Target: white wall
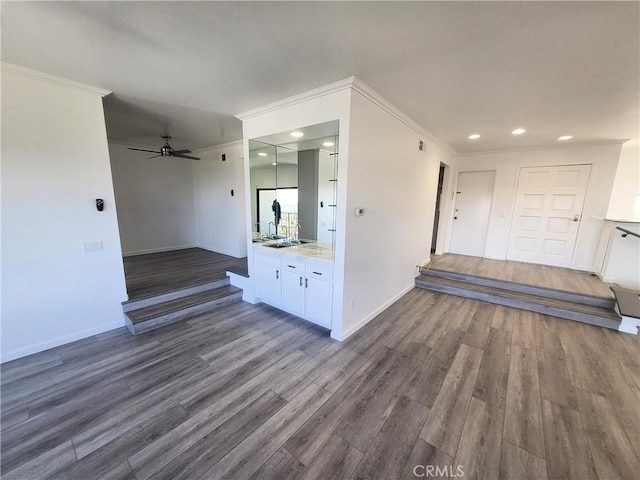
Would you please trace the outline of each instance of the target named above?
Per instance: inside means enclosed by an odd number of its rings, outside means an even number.
[[[236,257],[245,257],[247,253],[246,237],[243,150],[242,141],[193,152],[202,160],[191,162],[195,203],[196,242],[199,247]],[[225,154],[226,161],[221,160],[221,154]],[[234,195],[230,195],[233,189]]]
[[[2,66],[2,329],[2,361],[10,360],[124,325],[121,302],[127,299],[116,215],[101,95],[77,86],[67,87],[62,80],[41,80],[35,72],[24,76],[9,66]],[[83,246],[86,241],[102,241],[103,251],[85,254]],[[105,199],[105,210],[99,213],[95,206],[95,198]]]
[[[622,148],[607,213],[607,218],[615,220],[640,221],[640,146],[633,146],[624,144]]]
[[[152,154],[130,150],[124,145],[109,143],[109,147],[123,253],[129,255],[155,252],[196,246],[196,222],[192,168],[192,160],[168,157],[149,158]]]
[[[430,252],[440,161],[448,160],[444,152],[428,141],[426,151],[418,151],[419,140],[424,140],[419,133],[359,93],[353,92],[351,102],[351,112],[346,213],[346,238],[344,276],[343,337],[348,336],[367,322],[405,292],[413,288],[418,265],[422,265],[430,256]],[[365,208],[365,214],[359,218],[354,215],[355,207]]]
[[[571,268],[590,271],[594,270],[594,259],[608,207],[621,147],[619,143],[605,145],[579,146],[548,149],[499,152],[457,156],[455,162],[457,171],[496,170],[494,195],[490,217],[484,257],[506,260],[513,205],[517,187],[517,180],[520,168],[532,166],[580,164],[591,164],[592,168],[573,260]],[[455,191],[455,181],[451,188]]]

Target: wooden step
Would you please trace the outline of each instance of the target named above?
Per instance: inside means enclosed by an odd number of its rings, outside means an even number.
[[[172,290],[170,285],[168,285],[166,291],[158,294],[154,294],[132,300],[122,302],[123,311],[128,312],[140,309],[146,307],[163,303],[173,300],[190,296],[199,293],[229,285],[230,281],[228,277],[219,280],[204,282],[186,287]]]
[[[221,306],[240,301],[242,296],[242,290],[230,285],[226,285],[217,288],[174,299],[164,302],[125,312],[125,321],[128,328],[133,334],[143,333],[177,321],[210,311]]]
[[[416,286],[422,288],[439,292],[478,300],[519,309],[526,310],[617,330],[620,328],[621,317],[612,309],[578,303],[565,300],[493,287],[464,282],[436,276],[423,274],[416,278]]]
[[[561,300],[610,309],[614,308],[615,302],[614,296],[603,297],[572,292],[568,291],[536,286],[479,276],[442,270],[432,268],[421,272],[425,275],[433,276],[467,283],[496,288],[509,291],[553,299]]]

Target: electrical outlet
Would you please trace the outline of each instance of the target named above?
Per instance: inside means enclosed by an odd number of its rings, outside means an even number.
[[[92,253],[102,251],[104,250],[102,241],[87,241],[83,243],[84,253]]]

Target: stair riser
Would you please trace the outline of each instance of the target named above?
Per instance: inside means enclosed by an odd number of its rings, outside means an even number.
[[[601,308],[612,309],[615,304],[614,298],[606,298],[591,296],[527,285],[493,279],[438,270],[429,270],[422,272],[427,275],[488,287],[497,288],[514,292],[538,296],[553,299],[567,301]]]
[[[423,281],[416,281],[416,286],[422,288],[442,293],[454,295],[462,297],[529,311],[589,324],[611,329],[618,330],[620,322],[617,322],[610,319],[586,313],[538,303],[514,299],[494,294],[489,294],[446,285],[437,284],[433,284]]]
[[[127,327],[133,334],[138,334],[150,331],[175,322],[201,314],[208,312],[224,305],[241,301],[242,297],[242,292],[238,292],[214,300],[196,305],[163,315],[141,322],[134,324],[129,317],[125,314],[125,319]]]
[[[168,293],[131,302],[126,302],[122,304],[125,313],[146,307],[189,296],[195,294],[222,287],[230,284],[229,278],[227,277],[224,279],[180,290],[169,292]]]

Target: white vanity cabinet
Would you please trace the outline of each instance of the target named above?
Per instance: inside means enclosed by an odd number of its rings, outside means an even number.
[[[260,300],[275,307],[281,307],[281,269],[280,260],[273,257],[261,255],[255,255],[255,272],[256,282],[255,280],[256,295]]]
[[[258,300],[310,321],[326,328],[331,328],[333,289],[333,271],[326,266],[321,267],[313,263],[306,263],[303,256],[295,256],[299,260],[293,261],[285,256],[269,256],[256,253],[254,257],[255,267],[255,280],[256,296]]]
[[[303,317],[305,313],[305,264],[283,260],[282,263],[283,274],[282,281],[282,307],[293,314]]]
[[[333,296],[332,271],[312,265],[306,265],[305,286],[305,299],[304,304],[305,318],[315,323],[328,328],[332,327],[331,326],[332,300]]]

